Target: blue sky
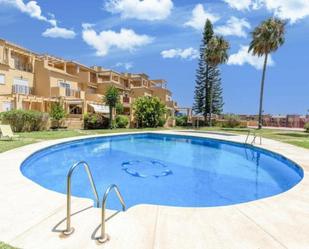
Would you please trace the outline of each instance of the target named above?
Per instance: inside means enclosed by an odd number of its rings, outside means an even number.
[[[56,0],[50,1],[0,0],[0,37],[8,40],[40,53],[47,53],[90,65],[98,65],[120,71],[145,72],[152,78],[163,78],[167,80],[175,100],[182,106],[192,107],[194,87],[195,73],[197,65],[197,54],[201,38],[201,28],[206,18],[210,18],[214,23],[215,31],[229,40],[231,46],[229,63],[222,66],[222,81],[224,90],[225,112],[242,113],[257,113],[261,72],[261,59],[253,57],[246,52],[250,39],[250,31],[263,20],[273,15],[288,20],[286,42],[271,58],[271,62],[268,68],[266,82],[264,109],[266,113],[280,114],[291,113],[306,113],[309,108],[309,81],[308,77],[309,63],[309,0],[303,0],[155,0],[106,0],[76,1],[70,0],[62,1]]]

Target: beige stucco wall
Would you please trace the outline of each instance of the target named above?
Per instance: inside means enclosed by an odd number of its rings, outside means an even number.
[[[77,90],[78,90],[79,87],[78,82],[78,77],[71,76],[60,70],[48,67],[46,61],[39,61],[39,59],[36,63],[35,68],[35,93],[40,96],[49,97],[54,97],[59,95],[55,93],[58,92],[60,96],[64,96],[65,91],[64,87],[63,89],[56,89],[54,88],[59,87],[59,83],[60,81],[65,82],[70,84],[72,89]]]
[[[117,87],[120,92],[121,95],[123,91],[123,87],[119,84],[105,83],[100,83],[98,84],[98,88],[97,90],[99,94],[105,95],[105,94],[107,90],[110,86],[114,86]]]
[[[90,72],[80,71],[78,74],[78,79],[79,77],[78,82],[81,83],[85,83],[90,82]]]
[[[11,84],[10,86],[8,82],[9,76],[8,77],[9,73],[9,68],[10,67],[6,66],[0,64],[0,74],[5,76],[4,77],[5,82],[4,84],[0,84],[0,93],[3,94],[11,94],[12,90]]]
[[[40,60],[37,60],[35,64],[35,94],[40,96],[49,97],[50,97],[51,92],[50,87],[49,74],[48,70],[44,67],[44,62]]]
[[[50,86],[52,87],[56,87],[59,86],[59,82],[61,81],[70,84],[71,88],[77,90],[78,88],[78,79],[79,78],[68,75],[52,71],[49,71],[50,82]]]
[[[140,88],[133,88],[131,91],[131,96],[134,98],[136,98],[144,96],[151,96],[153,95],[153,91],[152,90],[147,88],[142,87]]]
[[[3,74],[5,78],[5,84],[0,84],[0,94],[11,94],[12,92],[12,86],[15,78],[28,80],[28,85],[29,87],[33,87],[34,85],[33,81],[34,79],[34,74],[32,73],[27,72],[14,69],[7,67],[9,66],[0,65],[0,74]]]
[[[4,107],[4,103],[12,103],[13,105],[13,98],[9,96],[0,96],[0,112],[6,111],[2,108]]]
[[[152,87],[153,95],[159,98],[162,102],[166,104],[169,100],[170,93],[167,89],[161,88]]]

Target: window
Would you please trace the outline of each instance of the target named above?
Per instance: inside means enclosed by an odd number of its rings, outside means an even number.
[[[65,88],[70,88],[70,84],[66,82],[60,81],[59,82],[59,86]]]
[[[12,103],[10,102],[3,102],[2,106],[3,104],[2,108],[3,107],[4,112],[5,111],[9,111],[12,110]]]
[[[13,93],[24,94],[29,95],[27,94],[31,94],[31,88],[29,86],[29,81],[27,79],[19,78],[14,78],[13,83]]]
[[[27,86],[28,88],[29,81],[26,79],[18,78],[14,78],[13,83],[13,85]]]
[[[0,84],[5,84],[5,75],[4,74],[0,74]]]

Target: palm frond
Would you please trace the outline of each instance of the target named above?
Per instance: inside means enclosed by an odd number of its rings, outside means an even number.
[[[285,41],[285,28],[286,22],[280,19],[276,18],[270,18],[263,22],[257,27],[255,29],[252,33],[252,40],[249,46],[248,52],[252,52],[254,56],[255,55],[262,56],[270,53],[276,51],[279,47],[283,45]]]

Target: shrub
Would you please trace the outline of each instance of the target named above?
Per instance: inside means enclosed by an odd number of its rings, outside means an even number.
[[[116,127],[119,128],[126,128],[128,126],[129,122],[129,118],[127,116],[123,115],[118,115],[116,118]]]
[[[97,113],[92,113],[94,114],[85,114],[84,117],[84,129],[104,129],[108,128],[109,124],[109,120],[101,114]]]
[[[118,104],[117,102],[115,109],[116,107],[116,114],[118,115],[122,115],[124,112],[124,108],[123,104],[119,102]]]
[[[159,127],[163,127],[165,124],[167,120],[166,118],[162,117],[159,119],[158,126]]]
[[[144,96],[144,97],[137,98],[133,105],[134,113],[137,123],[138,127],[157,127],[163,124],[164,116],[165,115],[167,111],[165,105],[161,102],[159,98],[155,97]]]
[[[306,132],[309,133],[309,122],[307,123],[306,123],[304,127]]]
[[[57,102],[52,104],[50,114],[52,121],[55,121],[55,127],[58,128],[59,128],[60,124],[60,121],[65,118],[66,114],[66,113],[61,103]]]
[[[220,126],[224,128],[245,128],[247,127],[246,122],[242,122],[237,115],[229,114],[224,116],[224,120],[217,120],[217,126]]]
[[[225,128],[235,128],[240,126],[240,121],[236,119],[232,118],[231,118],[223,122],[222,123],[222,127]]]
[[[13,110],[1,113],[1,122],[4,124],[9,124],[12,128],[14,132],[38,131],[46,129],[48,124],[49,118],[49,117],[48,113],[44,113],[36,111],[28,110]]]
[[[177,116],[176,119],[176,126],[187,126],[187,122],[188,118],[187,116]]]

